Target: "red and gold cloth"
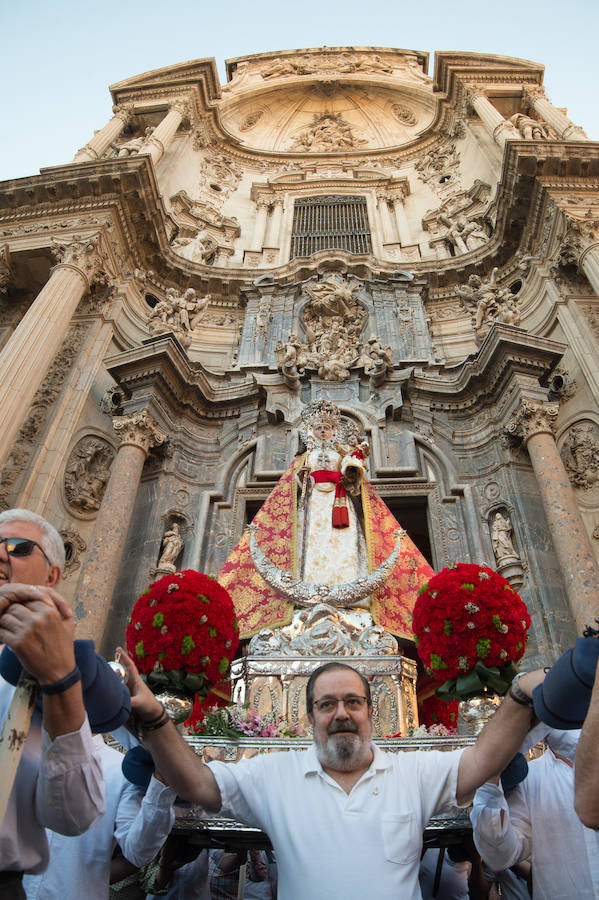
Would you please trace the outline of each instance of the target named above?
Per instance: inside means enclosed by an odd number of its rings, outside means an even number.
[[[263,580],[255,568],[251,558],[248,533],[244,534],[217,576],[217,580],[230,594],[234,602],[241,638],[247,638],[267,627],[278,627],[291,623],[294,605]],[[385,584],[372,596],[371,613],[375,622],[400,637],[412,638],[412,611],[420,586],[431,578],[434,572],[409,537],[403,533],[400,559]],[[276,567],[298,574],[297,546],[297,499],[298,485],[294,474],[304,464],[304,457],[297,457],[285,472],[253,520],[261,529],[257,536],[262,550]],[[363,479],[361,491],[369,571],[379,566],[392,552],[396,539],[393,533],[400,525],[369,482]]]

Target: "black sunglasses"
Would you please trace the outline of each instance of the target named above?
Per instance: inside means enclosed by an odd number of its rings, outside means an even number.
[[[39,549],[50,566],[52,564],[41,545],[35,541],[29,539],[14,537],[0,537],[0,544],[4,543],[6,546],[6,552],[11,556],[18,558],[25,558],[31,555],[35,546]]]

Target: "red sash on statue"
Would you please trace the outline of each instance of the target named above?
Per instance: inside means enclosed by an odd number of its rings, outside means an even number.
[[[338,529],[349,527],[349,516],[347,507],[346,492],[345,488],[341,482],[341,473],[337,471],[327,470],[317,470],[310,473],[315,483],[331,483],[335,484],[335,498],[332,513],[332,527]]]

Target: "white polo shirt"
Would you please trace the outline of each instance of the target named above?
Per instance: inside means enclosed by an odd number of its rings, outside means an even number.
[[[275,851],[279,871],[278,900],[360,900],[372,896],[417,900],[421,897],[418,876],[423,831],[431,816],[456,805],[457,772],[462,751],[441,751],[385,753],[375,746],[373,762],[348,795],[322,768],[313,745],[306,751],[294,751],[265,754],[234,764],[215,762],[208,763],[218,782],[223,800],[221,813],[243,823],[259,827],[269,835]]]

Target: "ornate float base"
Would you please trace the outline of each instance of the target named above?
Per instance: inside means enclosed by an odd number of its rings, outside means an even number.
[[[305,698],[305,688],[310,675],[318,666],[330,662],[347,663],[362,673],[371,683],[373,706],[373,730],[376,737],[407,733],[409,728],[418,726],[416,694],[416,663],[412,660],[398,655],[364,656],[357,657],[324,656],[320,657],[249,656],[233,661],[231,672],[234,685],[233,700],[249,704],[261,714],[273,712],[291,724],[308,725]]]

